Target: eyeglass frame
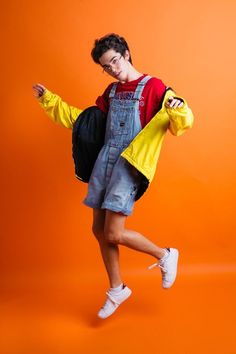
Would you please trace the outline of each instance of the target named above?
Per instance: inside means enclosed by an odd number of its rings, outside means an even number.
[[[109,73],[112,72],[112,68],[113,68],[117,65],[118,65],[120,61],[123,56],[121,53],[119,58],[117,57],[113,57],[111,60],[109,65],[106,65],[106,64],[102,66],[103,68],[103,73],[105,72]],[[116,60],[118,61],[115,61]]]

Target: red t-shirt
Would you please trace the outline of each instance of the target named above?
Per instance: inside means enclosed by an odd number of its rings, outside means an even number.
[[[160,109],[162,101],[166,88],[163,82],[159,79],[154,77],[149,79],[144,88],[141,97],[139,104],[140,117],[142,128],[149,122],[158,111]],[[145,73],[143,76],[136,80],[124,83],[118,83],[115,96],[121,99],[130,99],[136,88],[138,83],[147,75]],[[106,89],[102,95],[97,98],[96,104],[103,112],[108,113],[109,107],[109,94],[111,90],[113,83],[111,83]]]

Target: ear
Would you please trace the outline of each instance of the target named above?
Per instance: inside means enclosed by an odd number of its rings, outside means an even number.
[[[124,54],[124,56],[125,60],[129,61],[130,58],[130,54],[128,50],[126,50]]]

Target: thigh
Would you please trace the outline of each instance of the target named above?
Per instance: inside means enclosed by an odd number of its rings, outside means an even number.
[[[93,212],[93,224],[92,228],[94,235],[98,238],[102,237],[104,236],[105,218],[106,214],[106,210],[100,209],[95,209],[94,207]]]
[[[123,234],[125,228],[125,224],[127,217],[127,216],[121,213],[118,213],[110,210],[106,210],[105,220],[104,231],[106,235],[111,234]]]

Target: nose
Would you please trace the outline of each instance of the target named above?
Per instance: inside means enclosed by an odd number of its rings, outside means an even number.
[[[112,74],[116,74],[116,68],[112,66],[111,65],[110,71]]]

